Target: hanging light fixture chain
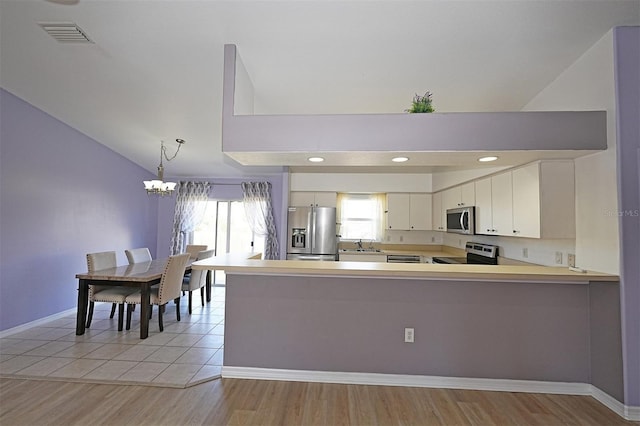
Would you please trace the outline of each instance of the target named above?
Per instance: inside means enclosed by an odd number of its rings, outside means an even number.
[[[163,141],[161,141],[161,163],[163,154],[166,161],[170,161],[174,159],[178,154],[182,145],[186,142],[185,141],[181,139],[176,139],[177,144],[178,142],[178,147],[174,155],[169,158],[166,152],[166,148]]]

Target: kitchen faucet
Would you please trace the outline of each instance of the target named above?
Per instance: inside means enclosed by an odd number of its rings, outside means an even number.
[[[359,250],[363,250],[362,240],[361,239],[356,243],[357,245],[357,249]]]

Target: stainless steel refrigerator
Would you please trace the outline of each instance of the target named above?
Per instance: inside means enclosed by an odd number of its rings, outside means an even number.
[[[310,207],[289,207],[288,212],[288,239],[287,260],[335,261],[337,257],[336,214],[336,209],[329,207]]]

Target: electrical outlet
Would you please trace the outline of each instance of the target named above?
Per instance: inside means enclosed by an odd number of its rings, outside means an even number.
[[[522,248],[522,257],[524,258],[528,258],[528,248]]]
[[[463,240],[459,239],[458,244],[459,247],[462,247],[462,241]]]
[[[386,239],[388,242],[391,241],[391,236],[389,235],[387,235]]]
[[[404,341],[408,343],[413,343],[414,341],[414,328],[405,328],[404,331]]]
[[[399,241],[402,242],[403,242],[403,235],[400,235],[399,237]]]
[[[431,242],[435,242],[435,237],[432,236],[431,238]]]
[[[575,254],[568,253],[570,254],[567,255],[568,265],[570,267],[574,267],[576,266],[575,261]]]
[[[562,252],[557,251],[556,253],[555,251],[555,260],[556,264],[562,264],[563,260],[563,256]]]

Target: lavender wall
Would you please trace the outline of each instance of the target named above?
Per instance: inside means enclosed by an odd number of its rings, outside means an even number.
[[[638,260],[640,256],[640,126],[638,121],[640,116],[640,27],[619,27],[614,30],[614,57],[616,84],[617,130],[618,135],[617,152],[620,246],[621,269],[622,326],[624,353],[625,391],[625,405],[640,407],[640,264]]]
[[[359,277],[335,277],[227,274],[224,363],[228,366],[348,372],[358,372],[592,383],[618,400],[622,399],[621,347],[616,319],[620,316],[618,283],[594,283],[588,284],[421,280]],[[404,327],[415,327],[415,343],[403,343]]]
[[[239,200],[243,198],[241,183],[247,181],[269,181],[272,186],[272,203],[280,248],[281,257],[283,256],[286,233],[284,231],[287,219],[284,214],[286,202],[283,198],[288,191],[287,173],[258,177],[228,178],[173,178],[173,180],[188,180],[212,182],[212,188],[210,195],[210,199],[229,200]],[[170,244],[175,204],[175,197],[164,198],[159,201],[157,240],[157,256],[170,256]],[[262,251],[261,247],[256,247],[256,251]]]
[[[152,174],[104,146],[0,88],[1,129],[0,135],[0,329],[3,330],[75,307],[77,302],[77,282],[74,274],[86,270],[85,253],[116,249],[119,263],[126,263],[124,249],[145,246],[156,251],[157,201],[144,193],[141,180],[151,178]]]

